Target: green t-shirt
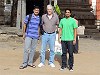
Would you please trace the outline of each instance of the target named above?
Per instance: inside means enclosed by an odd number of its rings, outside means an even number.
[[[75,23],[77,22],[73,19],[75,18],[70,18],[72,17],[68,18],[69,19],[65,18],[61,19],[59,26],[61,28],[62,28],[61,40],[64,41],[73,41],[74,39],[74,28],[77,28],[79,26]]]

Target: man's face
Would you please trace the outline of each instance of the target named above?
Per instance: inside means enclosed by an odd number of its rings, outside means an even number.
[[[68,11],[67,9],[65,13],[66,17],[70,17],[71,13],[69,10]]]
[[[33,10],[34,14],[37,15],[39,14],[39,9],[37,8]]]
[[[52,12],[52,8],[48,8],[47,11],[48,14],[51,15],[53,11]]]

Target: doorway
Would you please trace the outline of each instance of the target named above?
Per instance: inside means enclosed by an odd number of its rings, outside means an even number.
[[[39,6],[40,10],[40,14],[39,14],[41,17],[44,12],[44,0],[26,0],[26,15],[34,13],[33,12],[33,11],[34,6]]]

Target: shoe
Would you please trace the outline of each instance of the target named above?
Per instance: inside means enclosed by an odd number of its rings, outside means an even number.
[[[43,65],[45,64],[41,63],[37,66],[40,67],[45,66]]]
[[[27,65],[33,68],[36,68],[36,66],[34,65]]]
[[[23,69],[27,67],[28,66],[20,66],[19,69]]]
[[[65,69],[63,68],[58,69],[61,71],[62,71]]]
[[[62,71],[67,68],[65,67],[60,67],[62,68],[58,70]]]
[[[55,66],[52,62],[50,65],[53,69]]]
[[[73,70],[72,66],[69,70],[70,71],[72,72]]]

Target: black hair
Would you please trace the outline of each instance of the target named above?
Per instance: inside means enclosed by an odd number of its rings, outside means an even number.
[[[34,9],[40,9],[39,6],[34,6],[33,10]]]
[[[71,9],[66,8],[65,11],[66,13],[66,10],[69,10],[71,14],[71,11],[72,13]]]

